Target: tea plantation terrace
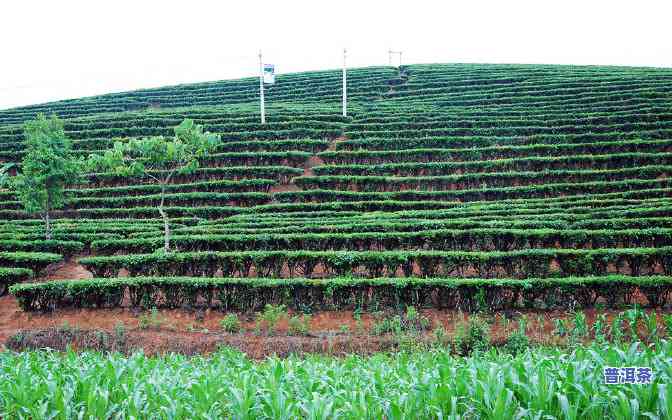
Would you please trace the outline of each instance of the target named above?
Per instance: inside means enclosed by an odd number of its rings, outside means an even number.
[[[403,304],[472,310],[485,305],[494,308],[559,308],[630,303],[658,306],[672,303],[672,107],[672,69],[584,66],[435,64],[354,69],[348,72],[349,117],[340,116],[340,70],[281,75],[266,91],[267,125],[259,124],[258,79],[252,78],[166,87],[77,99],[0,111],[0,162],[19,165],[24,153],[23,123],[42,113],[59,115],[78,157],[105,151],[116,139],[170,134],[185,117],[221,136],[221,142],[193,174],[172,177],[165,200],[173,231],[173,253],[161,253],[163,226],[156,211],[162,189],[143,178],[100,172],[86,174],[86,181],[75,188],[65,208],[55,213],[53,239],[45,240],[42,222],[24,211],[13,191],[0,190],[0,282],[11,289],[25,310],[43,311],[61,307],[167,306],[174,307],[197,305],[248,310],[266,302],[318,308],[382,307]],[[30,283],[62,260],[76,261],[94,274],[95,279]],[[124,271],[130,278],[117,278]]]

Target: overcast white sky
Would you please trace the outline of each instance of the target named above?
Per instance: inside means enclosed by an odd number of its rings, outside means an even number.
[[[132,0],[98,1],[0,0],[0,109],[16,106],[118,91],[180,83],[223,79],[256,75],[258,71],[257,51],[263,48],[266,63],[275,63],[278,73],[340,67],[342,47],[349,48],[349,65],[356,66],[387,64],[389,48],[404,50],[404,63],[451,62],[600,64],[672,67],[672,31],[669,23],[672,10],[671,1],[514,1],[437,1],[407,0],[402,2],[384,1],[315,0],[311,1],[164,1]]]

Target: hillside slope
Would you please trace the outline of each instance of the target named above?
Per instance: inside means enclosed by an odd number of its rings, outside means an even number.
[[[39,112],[54,113],[66,119],[66,130],[81,155],[109,147],[113,138],[166,134],[186,116],[223,137],[222,145],[194,175],[175,177],[167,202],[176,226],[173,242],[180,252],[167,256],[153,253],[162,243],[156,207],[159,189],[139,179],[120,178],[111,174],[91,174],[57,221],[57,239],[82,245],[40,242],[40,224],[26,215],[11,192],[0,192],[0,251],[49,251],[68,256],[91,252],[98,257],[80,260],[95,276],[115,277],[121,268],[133,275],[179,275],[241,277],[320,277],[531,278],[622,275],[672,275],[672,186],[668,176],[672,167],[672,70],[644,68],[456,64],[354,69],[348,73],[350,112],[346,119],[340,115],[340,71],[324,71],[280,76],[267,93],[268,124],[258,124],[257,78],[160,88],[0,111],[0,160],[17,163],[22,155],[22,123]],[[40,269],[49,262],[21,264],[8,255],[2,266]],[[474,296],[462,294],[462,305],[474,306]],[[558,304],[550,292],[543,297],[547,306]],[[631,298],[626,289],[609,303]],[[595,290],[587,302],[597,293],[608,299],[613,291]],[[431,305],[437,300],[428,292],[421,303]]]

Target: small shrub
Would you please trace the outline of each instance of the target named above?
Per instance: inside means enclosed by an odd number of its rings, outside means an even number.
[[[643,318],[644,312],[637,307],[626,310],[624,314],[625,318],[628,322],[630,339],[633,341],[637,341],[639,338],[638,330],[638,326],[639,320]]]
[[[402,328],[401,325],[401,317],[398,315],[391,318],[386,317],[374,322],[372,328],[372,333],[375,335],[382,335],[387,333],[391,333],[400,332]]]
[[[391,318],[378,313],[373,315],[376,319],[372,327],[372,333],[375,335],[380,335],[388,333],[392,333],[399,335],[403,333],[407,333],[415,335],[422,331],[430,329],[430,321],[427,317],[420,315],[414,307],[409,306],[405,314],[401,315],[396,315]]]
[[[126,343],[126,327],[124,323],[120,321],[115,324],[114,329],[114,340],[117,346],[119,347],[123,347]]]
[[[657,316],[655,312],[651,312],[650,315],[643,311],[643,319],[646,330],[647,336],[647,341],[652,342],[660,339],[659,332]]]
[[[158,309],[154,307],[151,310],[149,315],[143,313],[139,318],[139,327],[144,330],[149,328],[154,329],[160,329],[165,322],[165,319],[159,315]]]
[[[360,311],[359,308],[354,312],[353,316],[355,320],[355,329],[356,333],[360,335],[364,335],[365,333],[365,329],[364,324],[361,318],[361,309]]]
[[[241,330],[241,323],[237,315],[232,313],[227,315],[219,321],[220,325],[223,330],[229,333],[239,333]]]
[[[304,314],[300,317],[299,315],[288,318],[288,335],[300,335],[305,336],[309,334],[310,329],[311,315]]]
[[[444,346],[448,345],[450,340],[445,329],[442,324],[439,324],[433,331],[434,341],[435,339],[435,344],[443,347]]]
[[[663,321],[665,325],[665,328],[668,338],[672,338],[672,314],[664,314],[663,317]]]
[[[262,328],[262,324],[265,325],[266,330],[269,335],[275,335],[277,324],[280,320],[287,317],[286,309],[285,305],[275,305],[267,304],[262,312],[257,315],[255,326],[255,332],[261,333]]]
[[[530,345],[530,341],[528,337],[524,332],[519,329],[508,336],[503,348],[505,352],[515,356],[524,352]]]
[[[486,321],[475,315],[470,318],[465,329],[464,324],[459,324],[455,334],[455,350],[458,354],[465,355],[469,354],[475,351],[485,351],[488,347],[490,343],[490,328]]]

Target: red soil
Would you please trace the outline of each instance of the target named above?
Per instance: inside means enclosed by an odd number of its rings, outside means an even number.
[[[279,184],[274,186],[269,189],[269,192],[272,194],[281,192],[298,191],[302,191],[299,187],[292,183],[288,183],[290,184]]]
[[[304,165],[304,171],[302,176],[315,176],[314,172],[312,168],[315,166],[323,165],[324,161],[316,155],[313,155],[307,159]],[[301,191],[303,190],[291,181],[286,184],[281,184],[271,187],[269,191],[272,194],[282,192],[290,192]],[[339,141],[345,140],[347,137],[342,136],[333,140],[329,145],[327,149],[331,151],[335,150],[336,144]]]
[[[71,259],[71,260],[64,262],[49,268],[45,277],[44,280],[49,281],[63,279],[86,279],[93,278],[92,273],[87,270],[75,260]]]
[[[383,350],[394,350],[394,340],[390,337],[371,336],[370,331],[375,321],[373,314],[362,314],[361,323],[357,322],[352,311],[326,311],[313,314],[310,325],[310,337],[287,337],[287,319],[283,320],[278,324],[277,335],[272,337],[254,335],[254,314],[239,314],[245,333],[235,335],[223,333],[219,323],[225,314],[215,310],[158,310],[159,325],[145,330],[140,328],[140,318],[149,314],[127,308],[111,309],[70,309],[58,310],[51,313],[28,313],[21,310],[13,296],[5,296],[0,299],[0,342],[4,344],[10,336],[21,330],[28,331],[67,325],[84,330],[103,330],[112,333],[116,325],[123,324],[133,348],[142,348],[148,353],[158,353],[168,351],[179,351],[187,354],[212,352],[223,344],[240,349],[255,359],[276,353],[281,355],[293,352],[324,352],[339,354],[351,352],[366,353]],[[559,339],[552,334],[555,318],[571,318],[567,311],[513,311],[487,315],[492,321],[491,331],[493,342],[500,343],[517,327],[516,319],[523,315],[528,319],[528,335],[536,342],[552,343]],[[456,311],[422,310],[421,314],[428,318],[433,326],[442,325],[448,335],[453,334],[457,325],[467,320],[469,315]],[[50,274],[52,278],[62,278],[56,273],[65,274],[70,278],[87,278],[91,274],[72,262]],[[598,314],[604,312],[609,322],[618,311],[589,309],[584,311],[590,324]],[[431,332],[427,331],[424,339],[431,339]],[[515,320],[505,324],[504,318]],[[345,327],[348,333],[341,333]],[[365,331],[362,335],[359,328]]]

